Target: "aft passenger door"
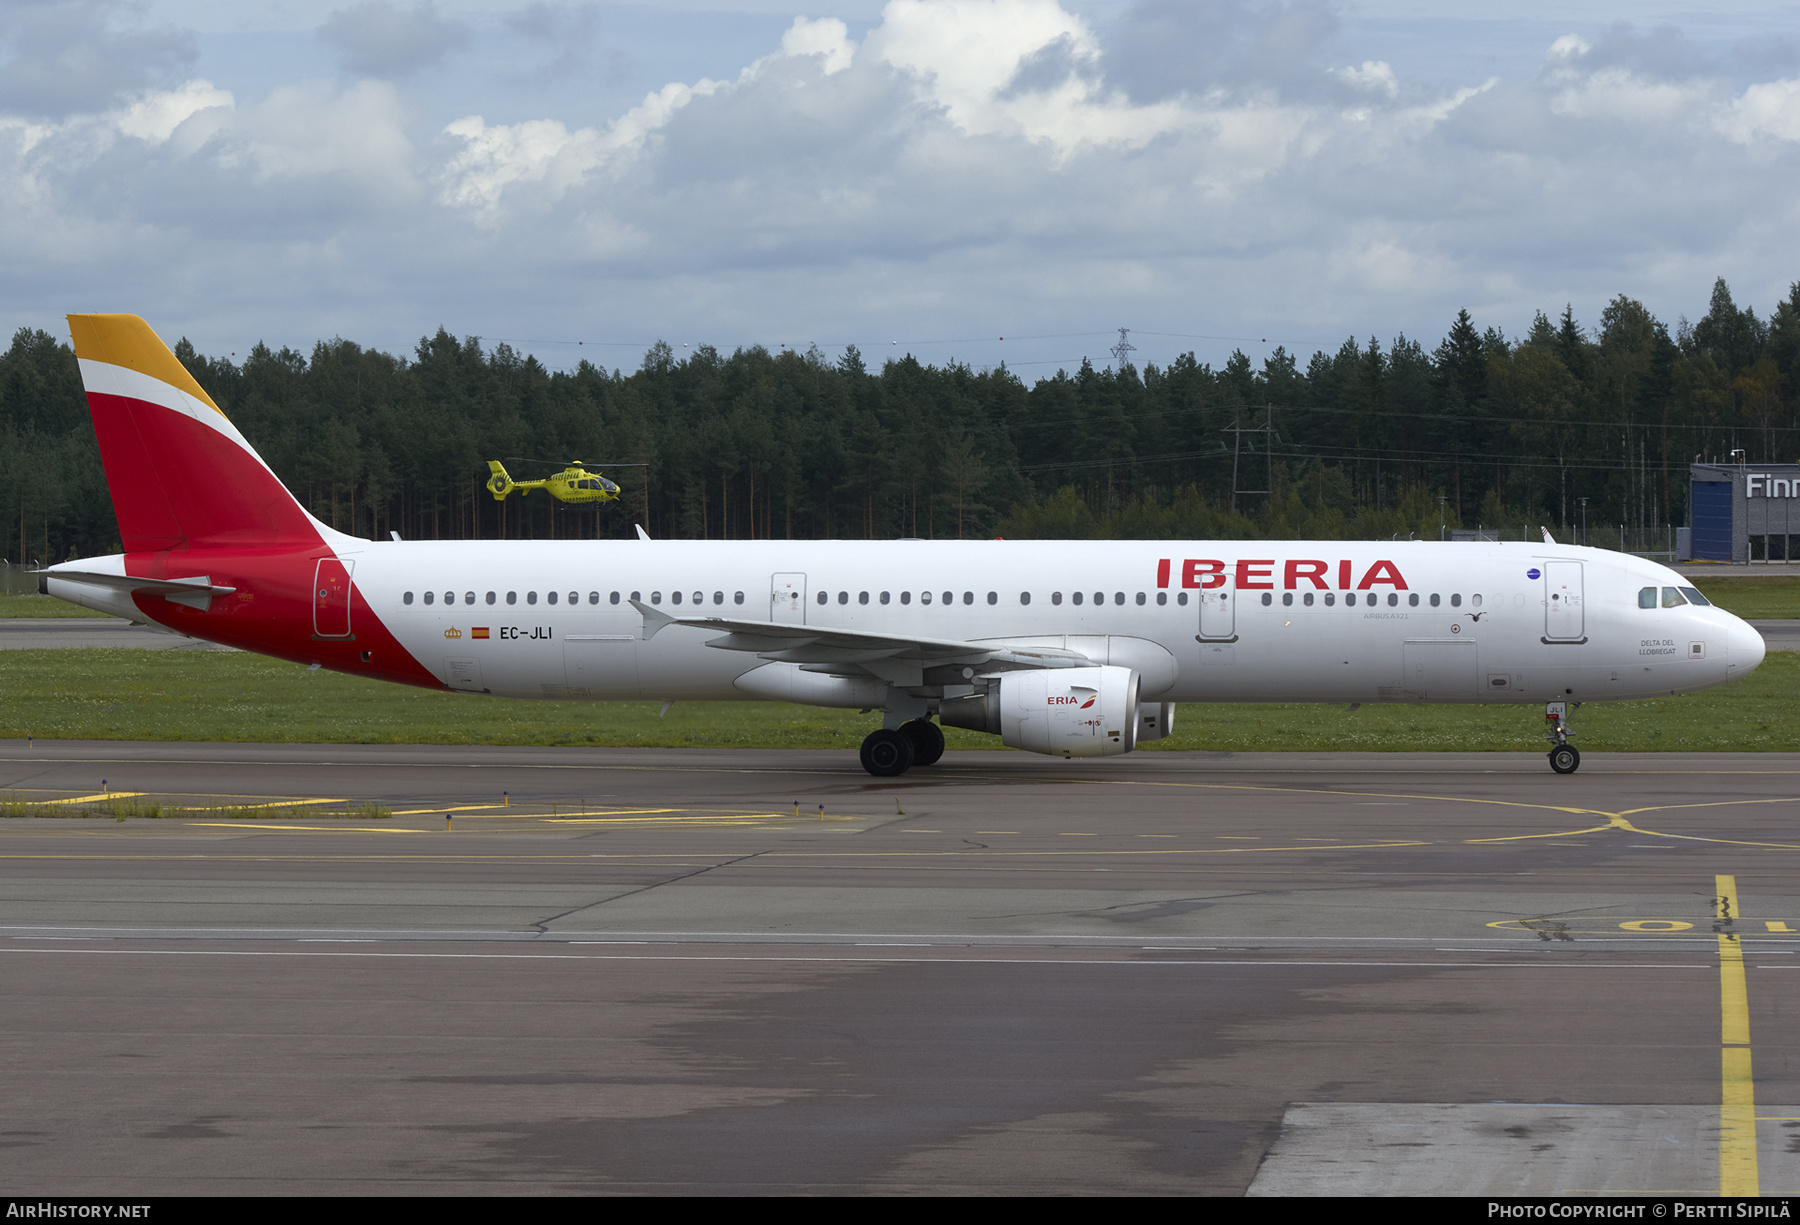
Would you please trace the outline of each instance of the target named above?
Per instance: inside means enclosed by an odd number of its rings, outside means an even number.
[[[779,624],[804,624],[806,619],[805,603],[807,582],[805,573],[779,573],[772,576],[770,604],[770,620]]]
[[[317,561],[313,589],[314,634],[316,638],[341,639],[351,637],[350,611],[351,569],[354,563],[342,561],[336,558],[324,558]]]
[[[1577,642],[1584,638],[1583,564],[1577,561],[1549,561],[1544,564],[1545,639],[1554,642]]]

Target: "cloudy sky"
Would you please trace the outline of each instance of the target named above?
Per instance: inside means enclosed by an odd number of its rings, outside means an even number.
[[[1408,333],[1434,345],[1459,306],[1512,334],[1567,302],[1586,320],[1622,292],[1669,318],[1700,315],[1715,275],[1764,314],[1800,275],[1800,19],[1791,3],[1727,0],[1707,6],[1516,0],[1505,17],[1422,0],[869,0],[794,7],[758,0],[647,4],[284,0],[5,0],[0,13],[0,323],[57,330],[66,311],[130,311],[214,354],[342,336],[401,353],[435,328],[511,341],[559,369],[586,358],[633,370],[648,343],[791,346],[1011,365],[1030,379],[1105,349],[1129,325],[1138,361],[1336,347],[1347,335]]]

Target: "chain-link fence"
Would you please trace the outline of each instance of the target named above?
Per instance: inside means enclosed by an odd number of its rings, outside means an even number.
[[[30,572],[37,568],[35,564],[31,565],[17,564],[9,560],[0,561],[0,595],[34,595],[38,593],[38,577]]]

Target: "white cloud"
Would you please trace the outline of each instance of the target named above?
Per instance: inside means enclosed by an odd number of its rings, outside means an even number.
[[[848,27],[840,20],[833,18],[811,20],[798,16],[781,41],[781,52],[788,56],[816,55],[824,58],[823,72],[829,76],[849,68],[854,58],[855,46],[848,37]]]
[[[1733,101],[1730,114],[1721,121],[1721,129],[1735,140],[1746,143],[1758,137],[1767,137],[1779,140],[1800,141],[1800,79],[1785,79],[1749,86],[1741,97]]]
[[[1357,88],[1380,93],[1391,99],[1398,97],[1399,89],[1397,78],[1391,66],[1386,61],[1365,61],[1359,66],[1351,66],[1336,71],[1336,75]]]
[[[181,125],[199,112],[212,109],[232,110],[236,105],[231,92],[215,88],[210,81],[196,79],[184,83],[174,90],[150,91],[140,95],[115,113],[115,123],[123,134],[152,143],[166,142]]]

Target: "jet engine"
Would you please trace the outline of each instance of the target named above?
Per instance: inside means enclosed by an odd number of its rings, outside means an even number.
[[[1136,671],[1118,665],[1009,672],[989,680],[986,692],[940,703],[940,723],[1000,735],[1007,746],[1064,757],[1110,756],[1129,752],[1136,747],[1139,723],[1139,677]]]

